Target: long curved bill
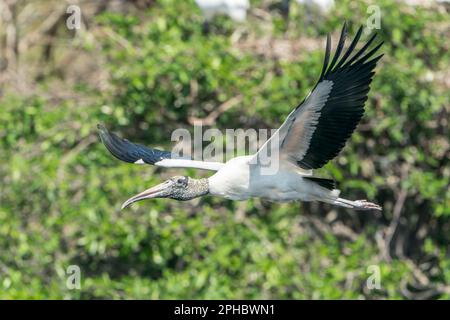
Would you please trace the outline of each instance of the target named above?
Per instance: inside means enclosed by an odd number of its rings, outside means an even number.
[[[169,180],[165,182],[158,185],[148,189],[132,197],[127,200],[122,204],[121,209],[122,210],[130,205],[135,202],[147,199],[162,197],[166,195],[167,195],[167,190],[171,185]]]

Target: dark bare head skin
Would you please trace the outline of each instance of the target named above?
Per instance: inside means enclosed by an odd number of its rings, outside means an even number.
[[[209,193],[208,179],[194,179],[187,176],[174,176],[164,182],[128,199],[122,206],[123,209],[135,202],[147,199],[158,198],[170,198],[176,200],[183,201],[190,200],[197,197],[205,195]]]

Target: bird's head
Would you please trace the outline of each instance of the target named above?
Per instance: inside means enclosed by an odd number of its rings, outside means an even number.
[[[195,179],[185,176],[175,176],[162,183],[146,190],[130,198],[122,204],[122,210],[135,202],[147,199],[158,198],[169,198],[182,201],[189,200],[206,194],[209,192],[208,181],[207,179]]]

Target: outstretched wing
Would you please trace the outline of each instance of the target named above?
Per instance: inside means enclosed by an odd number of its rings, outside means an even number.
[[[330,64],[330,54],[331,40],[328,34],[324,63],[320,78],[314,89],[300,105],[290,113],[286,120],[273,136],[266,143],[258,152],[257,156],[263,154],[278,154],[282,158],[295,163],[303,169],[315,169],[323,166],[340,152],[359,122],[364,112],[364,106],[370,87],[376,64],[382,55],[369,60],[372,55],[381,47],[382,42],[366,53],[367,50],[377,35],[375,33],[366,44],[349,59],[355,48],[362,33],[362,27],[360,27],[355,37],[342,57],[340,57],[343,50],[347,33],[347,27],[344,23],[339,42],[333,58]]]
[[[110,133],[103,125],[98,125],[99,134],[102,141],[105,146],[111,154],[120,160],[130,163],[141,164],[149,164],[164,167],[170,167],[193,168],[217,171],[225,164],[223,163],[198,161],[187,158],[180,158],[170,152],[156,149],[149,148],[139,144],[133,143],[125,139],[120,138],[113,133]]]

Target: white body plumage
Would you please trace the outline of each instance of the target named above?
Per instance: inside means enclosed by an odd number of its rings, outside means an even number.
[[[298,3],[303,4],[308,7],[315,7],[319,8],[321,12],[325,13],[329,12],[333,8],[335,4],[334,0],[296,0]]]
[[[331,191],[303,178],[311,175],[309,171],[302,170],[291,163],[284,161],[280,163],[280,167],[275,174],[265,174],[259,166],[251,164],[252,156],[242,156],[234,158],[229,161],[218,171],[208,179],[209,183],[209,190],[210,194],[220,196],[232,200],[245,200],[250,198],[257,197],[273,201],[291,201],[295,200],[306,201],[310,201],[328,199],[333,202],[339,195],[339,191],[335,189]]]
[[[241,22],[245,21],[250,4],[248,0],[196,0],[197,5],[200,7],[206,19],[208,20],[212,19],[214,15],[219,14],[224,14],[228,16],[235,21]]]

